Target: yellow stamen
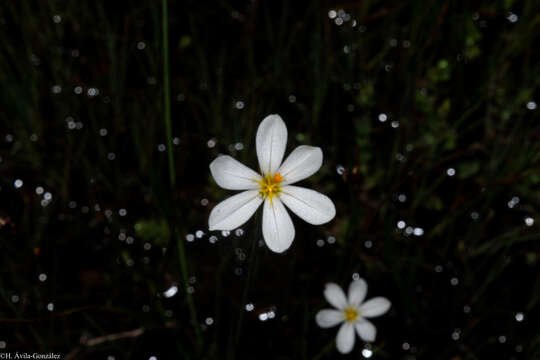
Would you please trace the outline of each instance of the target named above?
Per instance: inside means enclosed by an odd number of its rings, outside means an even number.
[[[271,201],[273,197],[281,192],[280,182],[283,182],[283,177],[278,172],[272,176],[268,174],[262,179],[257,181],[260,185],[260,193],[263,198],[269,198]]]
[[[346,321],[350,322],[355,321],[358,317],[358,312],[356,309],[352,308],[349,308],[345,309],[345,317]]]

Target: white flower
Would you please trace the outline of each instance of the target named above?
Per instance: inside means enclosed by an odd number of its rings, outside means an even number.
[[[262,230],[264,239],[268,247],[275,252],[283,252],[289,248],[295,236],[294,225],[284,205],[308,223],[315,225],[323,224],[333,219],[335,215],[335,206],[328,197],[310,189],[290,185],[310,176],[319,170],[322,164],[322,150],[318,147],[300,145],[282,163],[287,141],[287,127],[279,115],[269,115],[259,125],[256,136],[256,150],[261,174],[250,169],[230,156],[219,156],[210,165],[212,176],[220,187],[230,190],[245,190],[223,201],[214,207],[209,217],[209,230],[232,230],[242,225],[251,217],[261,204],[263,204]]]
[[[330,328],[342,323],[337,335],[336,341],[336,345],[339,352],[344,354],[348,353],[353,349],[355,341],[355,328],[359,337],[366,342],[374,342],[376,335],[376,327],[365,318],[376,317],[382,315],[388,311],[391,305],[390,301],[383,297],[377,297],[364,302],[367,291],[367,285],[363,278],[352,282],[349,287],[348,298],[345,295],[341,287],[334,283],[327,283],[324,291],[324,295],[328,302],[338,310],[324,309],[319,311],[316,316],[316,322],[322,328]]]

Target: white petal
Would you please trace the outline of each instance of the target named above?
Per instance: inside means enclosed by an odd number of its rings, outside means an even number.
[[[356,332],[357,332],[359,337],[364,341],[368,342],[372,342],[375,341],[376,335],[376,329],[374,325],[370,322],[367,320],[363,319],[355,323]]]
[[[271,200],[267,198],[264,203],[263,212],[263,222],[262,226],[263,236],[266,243],[270,250],[280,253],[288,249],[293,241],[295,234],[294,226],[288,213],[284,206],[277,196]]]
[[[337,325],[345,320],[344,313],[341,311],[330,309],[323,309],[318,312],[316,316],[316,321],[319,327],[324,328],[329,328]]]
[[[279,115],[268,115],[261,123],[258,128],[256,136],[256,149],[260,168],[263,174],[274,174],[280,166],[285,151],[287,140],[287,129],[285,124]]]
[[[318,225],[326,223],[333,219],[336,213],[335,207],[332,201],[326,196],[313,190],[295,186],[285,186],[281,188],[282,191],[279,195],[280,199],[284,202],[286,206],[302,219],[307,222],[314,225]]]
[[[365,298],[367,291],[367,284],[364,279],[359,279],[352,282],[349,287],[348,296],[349,303],[351,306],[358,307],[362,303]]]
[[[337,335],[336,342],[337,348],[340,353],[345,354],[349,353],[353,349],[355,341],[354,327],[352,323],[345,322],[340,328]]]
[[[256,181],[262,179],[260,175],[230,156],[226,155],[223,155],[216,158],[210,165],[210,171],[217,184],[224,189],[233,190],[239,190],[258,189],[260,185]]]
[[[371,299],[364,303],[360,307],[360,315],[363,317],[374,317],[379,316],[387,312],[390,308],[391,304],[389,300],[383,297],[377,297],[372,299]]]
[[[324,290],[324,295],[327,301],[336,308],[340,310],[344,310],[348,305],[347,300],[343,291],[341,287],[334,283],[327,283]]]
[[[291,184],[304,179],[312,175],[318,171],[322,165],[323,157],[322,150],[318,147],[314,147],[305,145],[301,145],[294,149],[289,156],[288,156],[280,167],[278,171],[284,179],[282,184]]]
[[[209,217],[209,230],[232,230],[244,224],[254,213],[263,201],[258,190],[249,190],[230,197],[216,205],[212,210]]]

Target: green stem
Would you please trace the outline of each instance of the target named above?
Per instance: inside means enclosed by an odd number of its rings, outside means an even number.
[[[333,339],[327,343],[321,350],[313,359],[314,360],[318,360],[322,358],[325,355],[333,348],[335,344],[335,340]]]
[[[184,290],[186,295],[187,302],[190,315],[190,319],[195,331],[197,348],[199,351],[202,349],[203,341],[199,323],[198,324],[198,319],[195,304],[192,297],[191,293],[187,290],[188,286],[187,264],[185,256],[185,251],[184,247],[183,242],[179,234],[176,234],[177,241],[178,247],[178,253],[182,276],[185,286]]]
[[[162,22],[163,44],[163,66],[164,106],[164,113],[167,139],[168,159],[170,180],[171,186],[175,186],[175,171],[173,154],[172,143],[171,111],[170,98],[169,71],[168,48],[168,21],[167,0],[162,0]]]
[[[232,342],[229,346],[229,359],[237,359],[236,350],[239,346],[244,318],[245,307],[253,280],[254,275],[257,271],[258,263],[258,243],[261,236],[262,220],[262,212],[260,212],[257,223],[255,221],[256,231],[255,230],[256,235],[251,247],[249,258],[249,268],[240,304],[234,336],[230,338]]]
[[[172,143],[171,111],[170,98],[169,72],[168,51],[168,19],[167,0],[162,0],[162,17],[163,49],[163,75],[164,97],[164,114],[166,129],[167,141],[169,174],[171,187],[174,187],[176,179],[173,154]],[[187,291],[188,283],[188,273],[184,245],[182,240],[178,233],[174,229],[174,222],[171,222],[170,226],[173,230],[176,238],[178,250],[178,255],[183,282],[186,285],[184,289],[190,315],[190,319],[195,332],[197,350],[201,352],[203,341],[194,301],[191,293]]]

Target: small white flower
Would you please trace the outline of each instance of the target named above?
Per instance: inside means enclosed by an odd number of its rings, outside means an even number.
[[[347,354],[353,349],[355,341],[355,331],[362,340],[368,342],[374,342],[376,335],[376,327],[365,318],[376,317],[382,315],[388,311],[391,305],[390,301],[383,297],[377,297],[364,302],[367,291],[367,283],[361,278],[350,283],[347,299],[341,287],[334,283],[327,283],[324,291],[324,295],[328,302],[338,310],[324,309],[319,311],[316,316],[316,322],[322,328],[330,328],[342,323],[337,335],[336,344],[338,351],[343,354]]]
[[[295,236],[294,225],[284,205],[308,223],[315,225],[323,224],[333,219],[336,211],[333,202],[326,196],[310,189],[291,185],[312,175],[321,168],[323,156],[321,148],[303,145],[299,146],[282,162],[287,142],[287,127],[279,115],[269,115],[259,125],[256,136],[256,150],[261,174],[250,169],[228,155],[219,156],[209,165],[212,176],[220,187],[230,190],[246,190],[223,201],[214,207],[209,217],[209,230],[233,230],[245,223],[263,203],[262,231],[265,242],[272,251],[280,253],[289,248]]]

